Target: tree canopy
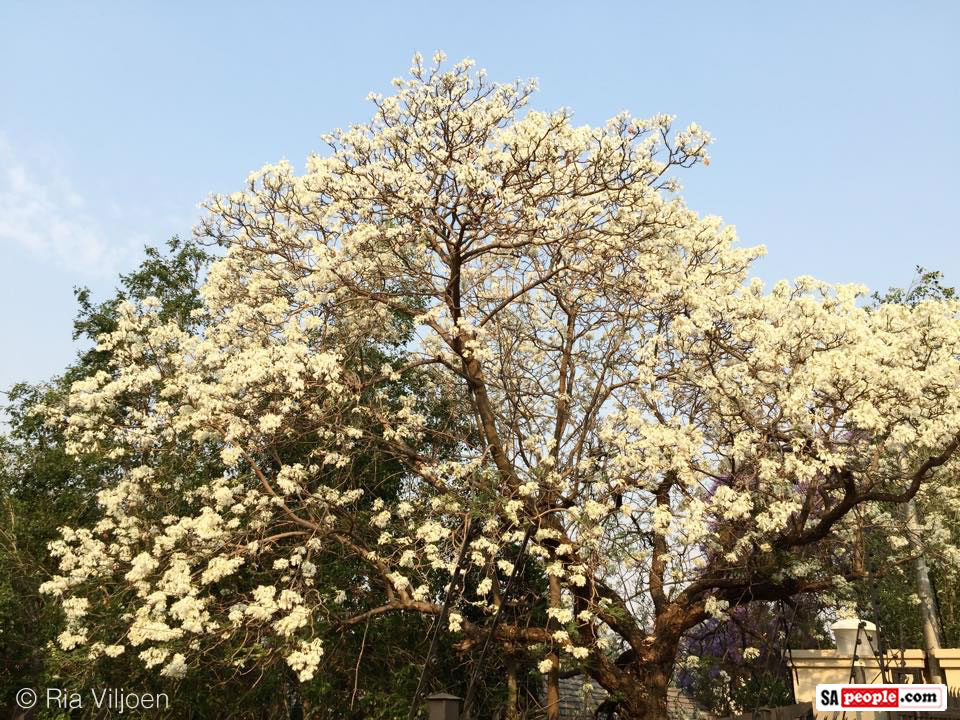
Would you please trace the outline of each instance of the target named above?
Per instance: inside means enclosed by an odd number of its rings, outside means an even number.
[[[430,68],[418,57],[391,97],[372,96],[374,119],[324,137],[330,150],[310,157],[302,175],[284,162],[253,172],[242,191],[210,197],[197,237],[224,247],[201,289],[198,326],[160,312],[159,298],[119,304],[116,325],[99,337],[108,366],[74,383],[66,402],[45,408],[75,455],[104,452],[124,465],[98,495],[103,517],[90,526],[66,528],[53,547],[61,572],[42,588],[61,599],[68,621],[60,647],[94,655],[132,653],[164,677],[183,678],[228,644],[238,666],[275,658],[308,684],[322,673],[326,645],[337,632],[400,613],[440,618],[464,653],[490,642],[537,660],[555,714],[557,677],[563,672],[585,672],[610,692],[625,717],[664,718],[666,688],[684,632],[739,606],[817,592],[842,598],[863,568],[848,544],[857,517],[887,531],[889,553],[903,549],[894,505],[922,495],[936,530],[958,506],[957,486],[948,482],[960,440],[959,302],[949,297],[863,307],[864,288],[802,278],[767,289],[747,276],[762,248],[739,248],[732,228],[686,208],[674,172],[706,160],[710,137],[696,125],[675,132],[670,118],[617,116],[602,127],[574,126],[568,110],[545,113],[528,108],[533,83],[494,84],[465,61],[446,69],[440,56]],[[325,569],[345,560],[359,568],[331,583]],[[103,594],[126,604],[120,617]]]

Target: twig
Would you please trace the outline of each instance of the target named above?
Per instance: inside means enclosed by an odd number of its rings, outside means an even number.
[[[362,638],[360,650],[355,668],[354,679],[354,685],[350,705],[350,710],[353,711],[355,699],[358,687],[358,677],[360,665],[365,646],[365,642],[369,625],[369,617],[366,622]]]
[[[424,664],[422,668],[415,694],[409,710],[408,720],[414,720],[418,707],[428,668],[436,648],[439,631],[445,620],[460,573],[460,569],[471,537],[471,520],[468,514],[464,523],[464,539],[445,598],[440,614],[436,620],[433,635]]]
[[[495,614],[486,637],[479,657],[471,675],[463,705],[463,716],[465,720],[470,720],[470,712],[476,681],[485,659],[490,641],[496,631],[503,609],[507,603],[508,597],[514,583],[525,560],[525,553],[527,545],[536,523],[531,522],[523,538],[519,552],[510,577],[503,591],[500,603]]]

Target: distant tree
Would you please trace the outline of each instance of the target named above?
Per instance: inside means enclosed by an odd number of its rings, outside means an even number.
[[[900,304],[910,306],[915,306],[922,302],[927,301],[937,302],[955,300],[957,297],[955,288],[943,285],[944,277],[941,271],[930,270],[918,265],[915,269],[915,274],[910,284],[905,288],[891,287],[885,293],[875,292],[871,297],[875,304]]]

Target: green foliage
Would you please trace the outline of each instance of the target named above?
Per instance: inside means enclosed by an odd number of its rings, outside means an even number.
[[[59,650],[55,641],[62,620],[56,604],[37,590],[56,570],[47,552],[47,544],[58,536],[58,527],[90,524],[98,518],[96,494],[120,467],[102,455],[78,459],[67,454],[63,435],[34,410],[40,405],[60,405],[73,382],[107,367],[107,357],[93,348],[84,350],[62,375],[40,385],[16,384],[6,394],[6,427],[0,443],[3,462],[0,472],[0,702],[11,705],[14,692],[21,687],[66,687],[80,692],[92,687],[135,687],[170,692],[171,687],[145,675],[135,656],[126,655],[94,664]],[[79,310],[74,325],[74,338],[95,342],[97,335],[115,328],[117,308],[125,300],[136,302],[152,295],[161,299],[163,311],[169,319],[186,324],[196,322],[191,313],[199,306],[199,288],[204,270],[211,258],[199,245],[174,238],[168,243],[168,255],[148,246],[144,263],[134,272],[120,277],[120,288],[106,301],[94,303],[87,289],[76,289]]]
[[[905,288],[891,287],[883,295],[876,291],[871,297],[875,303],[900,304],[914,306],[926,300],[948,300],[957,298],[955,288],[943,286],[944,277],[941,271],[932,271],[918,265],[915,269],[915,275],[910,284]]]
[[[148,297],[156,297],[160,302],[159,317],[165,322],[172,321],[185,329],[197,328],[203,320],[194,314],[201,309],[200,287],[206,270],[214,256],[193,240],[184,241],[175,235],[167,243],[167,254],[154,247],[145,247],[145,259],[135,272],[120,275],[120,286],[113,297],[99,303],[93,303],[89,289],[84,287],[73,288],[79,307],[73,326],[73,338],[95,343],[98,336],[116,330],[118,306],[123,302],[141,302]],[[106,369],[107,356],[93,347],[80,354],[76,362],[66,369],[62,382],[68,388],[70,382],[90,375],[101,369]]]
[[[81,465],[65,454],[62,438],[28,410],[37,402],[50,400],[63,389],[58,386],[32,386],[18,383],[8,394],[8,432],[0,441],[3,463],[0,469],[0,623],[0,698],[11,698],[16,689],[25,686],[40,686],[45,679],[52,679],[46,660],[47,647],[54,641],[60,613],[38,591],[39,584],[49,578],[52,568],[47,558],[46,543],[56,536],[58,527],[71,522],[91,520],[91,499],[98,482],[97,462]]]
[[[87,288],[75,289],[78,308],[73,337],[88,344],[60,376],[40,385],[17,384],[7,393],[5,433],[0,437],[0,690],[1,705],[12,711],[14,691],[23,687],[60,687],[86,694],[91,688],[122,687],[140,692],[167,692],[172,701],[169,713],[153,711],[150,717],[242,718],[339,718],[405,719],[418,682],[431,631],[431,618],[384,615],[365,623],[329,629],[322,672],[302,686],[284,662],[278,662],[267,647],[240,648],[226,645],[205,657],[202,668],[176,683],[144,669],[133,648],[118,657],[89,661],[84,650],[63,652],[56,643],[62,621],[58,604],[37,590],[55,571],[46,547],[62,526],[91,526],[99,517],[96,493],[136,459],[109,460],[106,452],[77,458],[67,454],[63,435],[33,409],[61,404],[73,382],[109,368],[109,356],[93,346],[98,336],[116,329],[120,304],[159,298],[161,319],[195,330],[204,327],[200,288],[213,255],[197,243],[173,237],[164,251],[147,247],[144,261],[135,271],[120,276],[119,287],[109,299],[96,302]],[[175,446],[164,456],[150,459],[160,481],[179,494],[222,473],[217,446],[182,454]],[[327,557],[318,568],[317,587],[355,587],[361,590],[348,598],[347,608],[356,615],[387,601],[369,590],[368,568],[354,558]],[[355,459],[355,484],[365,490],[363,503],[369,507],[375,499],[394,500],[403,492],[404,474],[397,463],[369,453]],[[444,629],[427,688],[464,693],[470,672]],[[429,422],[448,424],[463,413],[429,392],[430,383],[413,373],[388,391],[397,399],[410,392],[420,397]],[[374,367],[403,364],[402,347],[368,348],[354,362]],[[501,659],[494,654],[488,661],[484,696],[494,704],[504,696]],[[268,462],[295,462],[306,455],[315,439],[304,433]],[[124,614],[123,596],[104,586],[102,604],[93,610],[102,618]],[[269,570],[253,563],[227,581],[255,585],[268,582]],[[544,582],[535,569],[526,569],[523,586]],[[409,330],[410,318],[396,317],[397,326]],[[529,661],[521,675],[529,682]],[[60,717],[53,712],[38,717]]]

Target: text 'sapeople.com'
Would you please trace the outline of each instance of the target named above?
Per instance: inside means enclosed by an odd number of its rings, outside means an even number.
[[[891,709],[908,710],[941,711],[947,709],[947,689],[945,685],[895,684],[876,685],[866,684],[821,684],[817,686],[816,701],[817,711],[858,710],[887,710]]]

